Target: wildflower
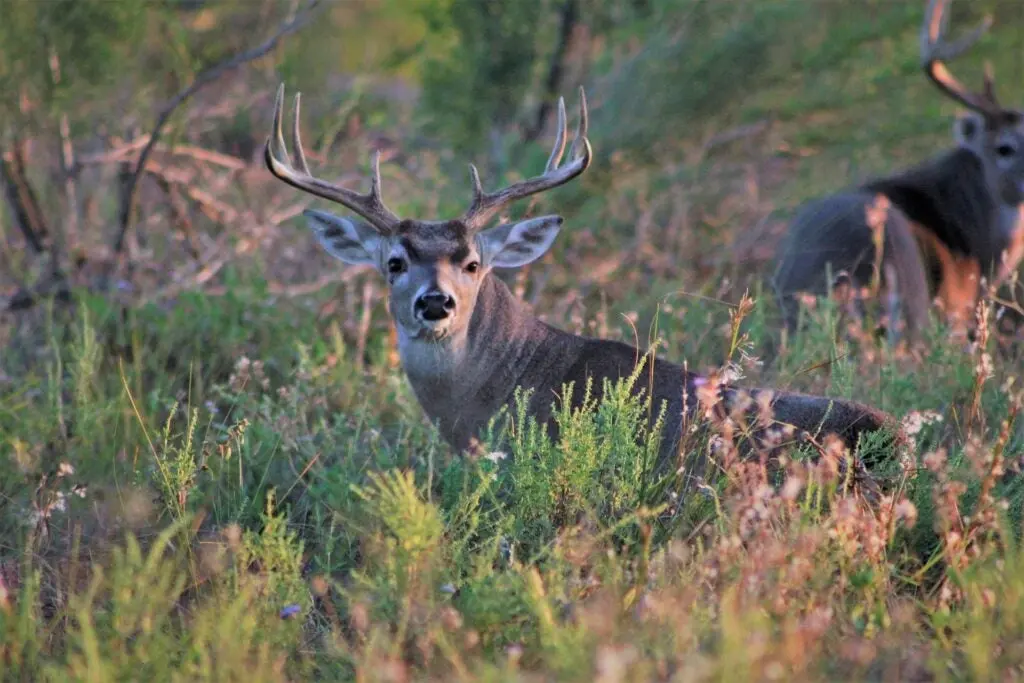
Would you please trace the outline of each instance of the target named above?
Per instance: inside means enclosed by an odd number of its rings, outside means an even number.
[[[489,461],[496,464],[507,457],[507,453],[498,451],[494,451],[485,455],[484,458]]]
[[[943,422],[943,416],[939,413],[935,411],[911,411],[902,419],[902,427],[905,433],[909,436],[916,436],[926,426],[932,424]]]
[[[288,619],[298,614],[301,610],[299,605],[294,603],[284,606],[280,611],[279,615],[281,619]]]
[[[991,355],[987,352],[985,352],[980,355],[978,364],[975,369],[976,375],[980,382],[986,380],[994,376],[994,366]]]
[[[917,508],[912,502],[907,499],[903,499],[894,507],[894,516],[897,521],[903,521],[905,527],[909,529],[913,527],[916,522],[918,514]]]
[[[463,620],[459,612],[450,606],[447,606],[441,609],[440,618],[441,622],[445,629],[451,632],[458,631],[462,626]]]
[[[311,581],[311,589],[314,594],[320,597],[322,597],[327,594],[329,587],[326,579],[322,576],[314,576]]]
[[[922,459],[926,468],[934,473],[938,473],[944,469],[947,455],[945,449],[941,449],[925,454]]]
[[[370,616],[367,607],[360,603],[356,603],[351,608],[349,617],[352,628],[358,632],[364,632],[369,628],[370,622]]]
[[[522,656],[525,649],[519,644],[515,643],[508,645],[505,649],[506,653],[511,663],[517,663]]]
[[[799,477],[793,476],[789,476],[784,484],[781,495],[784,500],[791,501],[795,500],[804,486],[804,482]]]

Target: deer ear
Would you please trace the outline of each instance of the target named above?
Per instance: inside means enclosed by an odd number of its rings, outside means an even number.
[[[378,232],[368,225],[318,210],[307,210],[302,213],[306,218],[309,226],[322,246],[328,253],[346,263],[353,265],[379,265],[378,253],[382,238]]]
[[[956,119],[954,126],[954,136],[958,144],[963,147],[974,150],[979,148],[982,135],[985,127],[985,123],[983,117],[979,114],[972,112]]]
[[[544,216],[510,224],[501,225],[479,232],[478,237],[483,264],[490,267],[505,267],[509,268],[523,266],[542,256],[550,247],[560,230],[563,220],[561,216]]]

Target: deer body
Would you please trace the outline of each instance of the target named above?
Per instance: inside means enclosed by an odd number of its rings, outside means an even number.
[[[922,31],[921,60],[928,77],[945,93],[973,111],[955,122],[956,147],[916,167],[885,177],[873,179],[852,190],[807,203],[796,213],[782,247],[774,282],[788,329],[796,325],[795,292],[825,293],[832,284],[825,281],[828,265],[834,274],[845,270],[862,287],[875,275],[875,264],[882,264],[881,280],[889,289],[898,292],[909,331],[914,335],[927,323],[931,300],[936,299],[955,328],[964,328],[972,316],[983,276],[998,284],[1013,274],[1024,255],[1024,225],[1021,209],[1024,204],[1024,114],[997,104],[990,71],[982,93],[968,92],[949,72],[943,63],[968,49],[988,27],[987,23],[953,44],[944,43],[941,36],[948,0],[931,0]],[[881,196],[888,201],[882,253],[877,255],[869,213]]]
[[[555,328],[537,319],[526,303],[515,297],[503,282],[489,273],[484,279],[465,338],[444,343],[399,338],[399,350],[406,375],[424,411],[436,423],[445,439],[458,450],[465,450],[493,416],[506,406],[514,413],[513,397],[516,387],[532,390],[528,413],[548,429],[550,435],[557,436],[552,414],[567,384],[572,383],[571,404],[577,409],[582,403],[588,379],[592,382],[591,397],[601,399],[604,379],[616,380],[630,376],[644,356],[637,348],[617,341],[581,337]],[[781,423],[792,424],[810,432],[837,433],[852,444],[862,432],[875,430],[893,422],[888,415],[865,405],[790,392],[773,393],[774,417]],[[696,393],[701,377],[674,363],[654,358],[652,369],[645,368],[633,391],[651,397],[653,402],[652,421],[664,405],[666,421],[662,437],[660,461],[673,462],[687,418],[701,405]],[[723,397],[727,406],[734,394],[728,389]],[[763,390],[756,389],[750,392],[754,398]],[[500,347],[492,340],[501,339]]]
[[[581,95],[581,116],[569,163],[560,164],[566,141],[564,101],[559,100],[559,132],[544,174],[492,193],[483,192],[476,169],[470,166],[474,201],[461,219],[442,221],[400,220],[385,207],[380,197],[379,158],[374,158],[371,192],[363,195],[319,180],[309,173],[298,132],[298,97],[293,134],[297,166],[292,166],[281,131],[283,88],[278,93],[274,135],[268,140],[265,157],[271,172],[296,187],[343,204],[364,218],[365,222],[315,210],[304,212],[311,228],[326,251],[347,263],[372,265],[387,279],[390,312],[395,324],[401,363],[420,405],[454,449],[465,450],[504,406],[512,406],[516,388],[532,391],[527,413],[556,435],[552,410],[567,383],[573,383],[572,407],[581,407],[589,378],[592,383],[591,398],[600,399],[604,381],[628,377],[645,358],[636,348],[619,342],[577,336],[545,324],[491,272],[496,268],[516,268],[541,257],[550,247],[564,223],[560,216],[543,216],[486,228],[486,223],[507,203],[567,182],[587,169],[591,158],[585,102]],[[895,424],[890,415],[857,403],[781,391],[771,396],[775,419],[807,432],[837,433],[852,446],[860,433]],[[653,420],[664,406],[666,420],[661,443],[661,462],[666,465],[676,453],[688,414],[699,406],[697,387],[704,380],[675,364],[656,359],[633,388],[654,400]],[[730,409],[740,392],[727,386],[719,392],[722,407]],[[748,392],[756,399],[764,389]]]

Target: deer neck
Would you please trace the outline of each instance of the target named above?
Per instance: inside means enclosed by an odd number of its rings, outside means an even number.
[[[482,283],[469,325],[461,332],[439,342],[432,342],[408,338],[398,330],[399,352],[406,375],[424,411],[437,422],[444,437],[457,448],[465,448],[471,439],[502,406],[511,399],[517,386],[532,388],[545,378],[535,377],[541,365],[545,374],[570,365],[575,360],[576,344],[555,342],[575,337],[544,325],[533,314],[528,304],[515,297],[505,284],[489,273]]]

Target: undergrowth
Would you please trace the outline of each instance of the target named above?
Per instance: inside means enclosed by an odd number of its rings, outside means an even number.
[[[713,413],[684,445],[685,456],[706,456],[710,466],[696,482],[680,469],[654,467],[660,433],[646,428],[651,402],[631,392],[644,366],[579,409],[559,408],[557,439],[529,420],[524,393],[472,453],[456,455],[440,442],[384,353],[372,364],[357,364],[330,331],[274,349],[275,370],[245,354],[261,352],[258,338],[240,347],[212,328],[204,366],[175,379],[158,369],[189,348],[137,339],[135,357],[109,339],[123,333],[193,335],[172,315],[164,327],[143,315],[114,334],[102,307],[84,298],[72,311],[52,312],[39,352],[45,371],[4,386],[0,424],[5,456],[0,517],[6,543],[0,553],[0,626],[5,680],[297,680],[521,679],[535,673],[564,680],[906,678],[984,679],[1024,664],[1017,644],[1021,513],[1019,395],[1012,369],[986,336],[959,357],[939,338],[926,352],[947,361],[941,382],[958,401],[929,410],[910,409],[938,378],[897,373],[884,345],[811,333],[793,340],[801,357],[834,356],[832,392],[855,396],[886,391],[912,442],[903,450],[860,444],[881,493],[868,501],[850,486],[850,453],[831,439],[742,458],[731,418]],[[750,354],[759,328],[734,314],[722,330],[731,355],[722,372],[759,372]],[[836,320],[828,305],[808,313],[826,320]],[[295,311],[273,313],[297,326]],[[233,325],[229,312],[213,324]]]

